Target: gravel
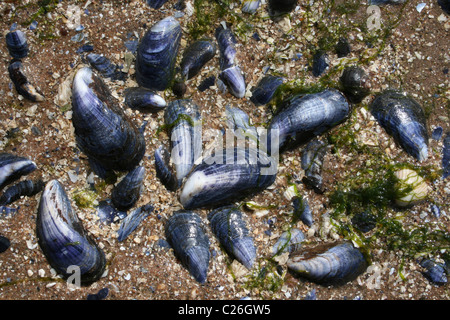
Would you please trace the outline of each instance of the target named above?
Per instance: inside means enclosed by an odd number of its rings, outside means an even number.
[[[252,270],[248,270],[225,254],[209,230],[212,256],[207,282],[202,285],[196,282],[175,257],[164,236],[164,222],[180,206],[176,193],[167,191],[155,176],[153,151],[168,140],[167,133],[158,130],[163,123],[163,113],[143,114],[129,109],[125,110],[138,126],[144,125],[147,150],[142,163],[147,170],[143,193],[136,207],[150,203],[156,208],[128,238],[121,242],[116,241],[119,224],[100,225],[93,206],[110,195],[113,185],[102,185],[102,180],[91,173],[86,156],[77,149],[71,120],[70,87],[73,74],[83,63],[82,55],[76,51],[85,44],[93,44],[93,52],[105,54],[113,63],[124,66],[129,76],[123,81],[107,82],[114,96],[123,104],[123,89],[135,86],[134,60],[127,48],[134,49],[132,40],[139,39],[152,24],[169,15],[176,15],[183,28],[182,51],[191,41],[188,23],[195,18],[194,1],[186,1],[187,6],[183,13],[173,8],[177,1],[169,0],[160,10],[151,9],[144,0],[112,1],[48,1],[47,12],[37,14],[39,6],[31,1],[0,3],[0,25],[4,36],[14,22],[26,33],[30,47],[29,56],[24,60],[30,79],[45,94],[45,101],[35,103],[18,96],[10,81],[7,69],[10,59],[3,36],[0,42],[1,73],[0,82],[0,146],[2,150],[28,157],[37,163],[39,169],[28,176],[60,180],[72,200],[78,192],[89,190],[89,182],[104,186],[95,194],[95,200],[90,207],[84,208],[72,203],[84,226],[104,250],[108,263],[105,275],[93,285],[79,288],[70,286],[52,270],[37,243],[35,225],[39,195],[18,200],[11,206],[20,209],[14,214],[0,217],[0,234],[10,240],[10,247],[0,255],[0,300],[52,300],[87,299],[104,288],[109,288],[106,298],[103,291],[98,296],[105,299],[129,300],[215,300],[248,298],[255,299],[300,300],[315,292],[316,298],[326,300],[360,299],[367,300],[449,300],[448,285],[435,286],[422,275],[422,269],[415,259],[404,258],[401,250],[388,250],[379,239],[371,253],[371,265],[357,279],[339,287],[327,287],[296,278],[286,271],[284,257],[279,258],[280,274],[269,260],[273,245],[289,223],[293,207],[285,192],[294,180],[300,193],[308,199],[315,223],[309,228],[300,221],[294,226],[304,231],[309,243],[332,242],[343,238],[329,218],[328,195],[340,182],[359,168],[372,165],[370,154],[357,154],[345,145],[337,152],[327,154],[324,166],[324,183],[329,191],[319,195],[301,184],[303,172],[300,165],[301,148],[286,153],[281,158],[276,182],[266,190],[247,200],[257,204],[257,209],[245,209],[247,220],[257,247],[258,261]],[[256,124],[265,124],[271,117],[271,109],[266,106],[256,107],[250,102],[251,90],[267,71],[284,74],[293,86],[310,86],[337,82],[344,65],[359,62],[371,79],[373,93],[388,88],[400,88],[412,95],[427,111],[429,131],[439,126],[446,132],[450,131],[449,51],[450,19],[433,0],[418,7],[421,1],[409,1],[403,6],[388,5],[379,9],[383,26],[401,17],[385,38],[372,36],[363,28],[370,16],[367,12],[368,3],[348,0],[347,4],[358,4],[350,14],[337,10],[344,1],[338,1],[327,11],[327,1],[301,1],[290,17],[277,22],[267,19],[265,1],[254,16],[242,13],[238,1],[229,1],[229,13],[220,19],[228,19],[237,35],[239,63],[246,77],[247,95],[240,100],[214,86],[200,93],[196,88],[207,77],[219,74],[218,55],[206,65],[201,74],[187,82],[188,90],[185,96],[194,99],[200,106],[205,125],[212,129],[225,129],[225,106],[229,104],[244,109]],[[335,134],[346,125],[356,133],[356,142],[381,150],[391,162],[406,162],[436,171],[441,168],[442,140],[430,139],[430,157],[420,164],[404,153],[373,119],[367,109],[371,95],[356,106],[351,120],[329,132]],[[402,224],[418,226],[428,222],[447,233],[450,229],[449,206],[450,181],[437,178],[432,182],[429,200],[400,213]],[[326,35],[331,69],[320,79],[313,76],[310,67],[313,54]],[[348,38],[351,48],[350,56],[338,58],[330,45],[343,34]],[[221,21],[212,21],[205,35],[213,37],[213,30]],[[176,99],[170,89],[161,93],[167,101]],[[262,269],[268,271],[264,282],[255,280]],[[441,216],[431,214],[434,203],[439,205]],[[197,210],[206,222],[207,210]]]

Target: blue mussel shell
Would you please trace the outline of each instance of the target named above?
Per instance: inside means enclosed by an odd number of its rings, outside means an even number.
[[[256,249],[253,240],[245,222],[243,213],[236,207],[232,206],[225,206],[211,211],[208,215],[213,233],[214,233],[228,254],[235,258],[247,268],[250,269],[253,265],[256,258]]]
[[[167,240],[172,247],[176,256],[188,270],[197,282],[203,283],[206,281],[210,258],[210,254],[209,249],[210,243],[200,216],[193,212],[189,211],[176,211],[168,220],[165,227],[165,232]]]
[[[73,113],[72,120],[75,130],[75,135],[78,146],[89,158],[91,165],[98,175],[103,175],[98,168],[102,168],[106,171],[129,171],[138,165],[145,153],[145,141],[142,134],[130,119],[128,119],[116,101],[112,96],[101,78],[96,75],[90,68],[86,67],[80,69],[74,77],[72,91],[72,109]]]
[[[152,26],[146,33],[141,40],[137,49],[136,64],[136,80],[140,86],[158,91],[162,91],[168,88],[172,83],[174,77],[176,60],[181,40],[181,27],[178,21],[173,17],[170,16],[161,20]]]
[[[42,194],[37,212],[36,231],[38,243],[49,263],[55,270],[65,278],[69,277],[73,273],[74,267],[79,268],[80,280],[81,284],[86,285],[99,280],[105,270],[106,264],[105,256],[103,252],[85,230],[78,217],[72,209],[69,198],[60,182],[56,180],[51,180],[46,185]]]
[[[389,135],[391,135],[394,139],[403,149],[407,153],[420,161],[426,160],[428,156],[428,130],[425,115],[423,110],[419,103],[410,97],[400,92],[392,90],[387,90],[376,97],[370,105],[370,110],[372,114]]]

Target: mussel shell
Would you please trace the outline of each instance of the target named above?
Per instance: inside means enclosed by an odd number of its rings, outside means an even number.
[[[273,246],[272,251],[273,254],[279,254],[287,252],[291,253],[297,251],[301,248],[302,243],[305,239],[304,233],[299,229],[293,228],[282,233],[280,237]]]
[[[154,154],[155,160],[155,169],[157,177],[166,188],[170,191],[175,191],[178,187],[178,181],[176,177],[175,171],[172,167],[170,163],[170,154],[166,148],[162,145],[156,149]]]
[[[28,100],[35,102],[40,102],[44,100],[44,96],[42,92],[36,87],[29,82],[28,77],[24,69],[23,63],[19,60],[12,60],[8,68],[9,75],[18,93]]]
[[[152,8],[155,9],[159,9],[169,0],[147,0],[147,4]]]
[[[156,113],[163,110],[167,105],[167,104],[163,97],[154,92],[153,90],[142,87],[135,87],[131,88],[127,88],[124,92],[125,98],[124,102],[126,106],[134,110],[137,110],[141,112],[145,112]]]
[[[210,254],[209,249],[210,243],[202,221],[200,217],[196,213],[188,211],[176,211],[168,220],[165,227],[165,232],[168,243],[172,246],[175,256],[181,261],[184,266],[198,282],[203,283],[206,281],[210,258]]]
[[[268,3],[268,8],[269,14],[272,18],[273,19],[277,19],[281,16],[291,12],[294,10],[297,4],[298,0],[269,0]]]
[[[215,207],[222,205],[229,204],[233,202],[265,189],[275,182],[277,163],[270,157],[261,150],[250,148],[246,149],[242,148],[235,148],[228,150],[222,150],[218,153],[205,158],[202,163],[196,166],[186,178],[183,184],[180,196],[180,201],[185,209],[191,209],[203,207]]]
[[[314,221],[313,218],[312,212],[308,202],[307,199],[300,196],[294,196],[292,199],[292,203],[294,211],[293,213],[293,217],[295,222],[298,220],[302,221],[306,226],[311,227]]]
[[[347,39],[342,37],[340,38],[339,38],[338,42],[335,47],[335,51],[339,59],[340,58],[347,56],[349,53],[350,55],[351,49],[350,44],[349,44]]]
[[[117,65],[111,62],[111,60],[101,54],[93,53],[89,53],[86,57],[91,66],[95,69],[105,78],[109,78],[113,81],[118,80],[124,80],[126,76],[126,73],[120,71]]]
[[[188,80],[197,75],[206,63],[212,59],[215,56],[217,48],[216,43],[209,39],[202,39],[196,41],[189,46],[185,51],[180,65],[182,78],[185,80]]]
[[[362,101],[366,96],[370,94],[370,85],[368,77],[364,70],[356,66],[351,66],[345,68],[341,77],[340,78],[341,85],[342,87],[342,91],[346,96],[351,103],[358,103]]]
[[[287,263],[288,269],[296,275],[314,282],[325,286],[332,285],[338,286],[353,280],[366,270],[368,263],[364,255],[359,249],[354,247],[351,243],[345,242],[343,243],[322,245],[312,248],[307,248],[289,258]]]
[[[147,204],[135,209],[126,216],[123,220],[118,231],[118,241],[121,242],[125,240],[141,223],[145,218],[149,216],[151,212],[153,212],[154,208],[151,204]]]
[[[243,98],[245,94],[246,85],[244,76],[239,66],[233,66],[224,70],[219,74],[220,78],[225,84],[229,90],[231,94],[237,98]]]
[[[180,186],[183,179],[193,167],[195,162],[201,155],[202,148],[201,125],[201,117],[199,107],[193,100],[187,99],[178,99],[170,102],[166,108],[164,115],[165,125],[169,128],[171,140],[171,159],[175,167],[177,180]]]
[[[145,177],[145,169],[143,166],[139,166],[129,172],[112,190],[111,199],[116,208],[120,210],[125,211],[133,207],[136,203],[140,197],[143,185],[143,180]]]
[[[17,200],[22,196],[26,196],[30,197],[40,192],[44,187],[44,182],[41,180],[32,181],[34,180],[23,180],[5,190],[5,192],[1,195],[0,200],[0,206],[5,206],[12,203]]]
[[[313,139],[306,145],[302,152],[301,159],[301,164],[302,168],[305,172],[305,175],[302,180],[306,185],[308,187],[314,189],[318,193],[324,193],[323,186],[322,170],[324,158],[327,151],[327,146],[322,140],[318,139]]]
[[[11,243],[9,239],[5,237],[0,235],[0,253],[2,253],[4,252],[10,247]]]
[[[172,83],[175,71],[175,65],[181,39],[181,27],[178,21],[173,17],[170,16],[161,20],[155,24],[145,33],[138,46],[136,60],[136,80],[140,86],[158,91],[162,91],[168,88]]]
[[[372,114],[389,135],[391,135],[397,143],[401,146],[404,151],[418,160],[423,162],[428,156],[428,130],[425,115],[423,110],[419,103],[412,98],[400,92],[392,90],[387,90],[376,97],[372,102],[369,107]]]
[[[243,12],[252,14],[256,12],[260,5],[261,1],[259,0],[243,0],[241,11]]]
[[[36,165],[33,161],[26,158],[5,152],[1,152],[0,155],[0,190],[5,186],[21,177],[30,173],[37,169]]]
[[[221,25],[216,28],[215,35],[217,41],[220,54],[219,63],[220,61],[220,69],[223,70],[227,69],[235,65],[236,61],[236,46],[237,42],[235,37],[233,33],[230,28],[225,28]]]
[[[264,105],[270,102],[279,86],[282,85],[283,81],[284,81],[283,77],[275,76],[271,75],[267,75],[262,78],[258,84],[252,91],[252,95],[250,99],[256,106]]]
[[[111,94],[109,90],[101,78],[96,75],[90,68],[85,67],[80,69],[74,77],[72,93],[72,120],[75,130],[75,135],[77,143],[81,150],[88,156],[91,163],[95,163],[94,170],[96,166],[102,167],[107,171],[128,171],[137,166],[143,157],[145,152],[145,141],[143,135],[131,120],[127,117]]]
[[[352,110],[343,93],[333,89],[329,89],[316,93],[295,96],[284,103],[280,112],[273,117],[269,126],[268,141],[277,140],[273,137],[278,137],[280,151],[294,148],[307,142],[314,137],[319,136],[334,127],[346,120]]]
[[[425,269],[422,273],[424,276],[426,278],[431,282],[436,285],[445,285],[448,281],[446,273],[445,266],[442,264],[435,261],[431,259],[422,259],[419,263],[421,267]]]
[[[437,1],[440,6],[444,12],[445,12],[450,15],[450,1],[448,0],[439,0]]]
[[[329,59],[328,55],[325,51],[321,50],[320,50],[315,53],[313,57],[312,68],[312,72],[315,77],[318,77],[322,75],[329,67]]]
[[[214,210],[209,213],[208,216],[212,230],[227,253],[236,259],[250,270],[256,258],[256,250],[253,239],[248,229],[242,212],[237,207],[231,206],[226,206]]]
[[[101,277],[105,269],[106,261],[104,253],[87,233],[71,206],[70,201],[62,185],[56,180],[52,180],[46,184],[42,194],[37,212],[36,231],[38,243],[50,265],[60,274],[67,279],[72,274],[69,267],[74,266],[79,267],[81,284],[86,285],[96,281]]]
[[[20,59],[25,57],[29,54],[29,49],[27,39],[25,34],[20,30],[15,30],[7,33],[5,37],[7,48],[9,52],[10,55],[14,58]]]

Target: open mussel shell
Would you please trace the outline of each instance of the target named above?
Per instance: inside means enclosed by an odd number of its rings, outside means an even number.
[[[29,49],[27,39],[25,34],[20,30],[14,30],[9,32],[8,32],[5,37],[6,45],[11,57],[19,59],[24,58],[28,55],[29,51]]]
[[[294,148],[307,142],[313,138],[322,134],[346,120],[352,110],[343,93],[333,89],[327,89],[321,92],[302,95],[297,95],[285,101],[280,108],[282,110],[276,114],[272,119],[268,130],[268,141],[278,141],[278,145],[280,152],[285,150]],[[270,143],[267,147],[271,147]]]
[[[367,269],[368,262],[365,256],[358,248],[354,247],[352,243],[346,242],[342,243],[337,243],[321,245],[311,248],[302,248],[299,253],[294,253],[289,259],[287,263],[288,269],[296,275],[322,285],[342,285],[355,279]]]
[[[0,190],[5,186],[10,183],[16,180],[22,176],[30,173],[37,169],[36,164],[32,160],[6,152],[2,152],[0,155]]]
[[[256,258],[256,250],[253,239],[247,227],[247,225],[244,219],[244,214],[237,207],[231,206],[226,206],[214,210],[209,213],[208,216],[212,230],[227,253],[244,265],[247,269],[251,269]]]
[[[72,209],[69,198],[60,182],[56,180],[51,180],[46,185],[42,194],[37,212],[36,231],[38,243],[50,265],[60,274],[65,278],[71,276],[78,268],[81,284],[87,285],[100,279],[105,270],[106,262],[105,256],[103,252],[85,230],[78,217]]]
[[[190,211],[176,211],[168,220],[165,227],[165,232],[167,240],[172,247],[176,256],[195,279],[198,282],[203,283],[206,281],[210,258],[210,254],[209,249],[210,243],[202,221],[199,215]]]
[[[194,42],[187,48],[183,54],[182,60],[180,64],[181,73],[183,80],[188,80],[197,75],[206,63],[212,59],[215,56],[217,49],[215,42],[209,39],[201,39]]]
[[[425,115],[423,110],[419,103],[409,96],[401,92],[393,90],[387,90],[376,96],[369,107],[372,114],[378,122],[385,130],[401,147],[404,151],[419,161],[427,160],[428,154],[428,130]]]
[[[161,20],[155,24],[145,33],[138,46],[136,60],[136,80],[140,86],[158,91],[162,91],[168,88],[172,83],[174,77],[176,60],[181,40],[181,27],[178,21],[173,17],[170,16]]]
[[[23,64],[20,60],[13,60],[9,65],[8,70],[10,78],[14,85],[16,89],[16,91],[26,99],[35,102],[39,102],[44,101],[44,95],[39,89],[29,82],[28,76]]]
[[[145,141],[143,135],[132,121],[127,117],[110,92],[103,80],[87,67],[82,67],[76,74],[73,81],[72,94],[72,121],[75,131],[75,135],[78,146],[89,158],[92,168],[102,175],[100,168],[106,169],[103,171],[128,171],[136,167],[144,156],[145,150]]]
[[[145,169],[143,166],[139,166],[129,172],[112,190],[111,199],[116,208],[120,210],[125,211],[133,207],[137,202],[141,194],[142,189],[143,185],[143,181],[145,177]]]
[[[194,165],[194,163],[201,155],[202,150],[201,123],[200,107],[192,99],[178,99],[170,102],[165,110],[164,117],[165,124],[168,128],[170,132],[171,152],[171,156],[172,162],[175,168],[175,172],[179,185],[181,185],[182,180],[190,171]]]
[[[205,207],[216,207],[220,205],[228,204],[265,189],[274,183],[277,171],[277,163],[273,158],[268,156],[261,150],[250,148],[238,148],[233,148],[220,150],[216,153],[203,159],[203,162],[195,167],[186,178],[183,184],[180,195],[180,201],[185,209],[191,209]]]

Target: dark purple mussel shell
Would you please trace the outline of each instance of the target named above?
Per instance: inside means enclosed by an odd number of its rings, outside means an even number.
[[[213,210],[207,215],[213,232],[227,253],[244,265],[248,269],[252,268],[256,258],[256,249],[254,245],[254,241],[248,229],[244,215],[236,206],[226,206]]]
[[[215,36],[217,41],[220,54],[219,62],[221,71],[219,75],[220,79],[225,83],[232,95],[238,98],[244,97],[246,85],[243,73],[236,60],[236,38],[230,29],[221,25],[216,29]]]
[[[74,271],[79,271],[81,285],[87,285],[99,280],[105,270],[106,264],[105,255],[84,228],[75,212],[72,209],[69,198],[60,182],[56,180],[51,180],[46,185],[42,194],[37,212],[36,231],[38,243],[51,267],[65,278],[71,276]]]
[[[155,9],[159,9],[169,0],[147,0],[147,4],[152,8]]]
[[[111,196],[111,200],[115,207],[121,211],[125,211],[133,207],[137,202],[141,194],[143,186],[143,181],[145,177],[145,169],[143,166],[139,166],[127,173],[127,175],[113,188]]]
[[[124,90],[125,98],[124,102],[127,107],[137,111],[144,112],[156,113],[163,110],[167,105],[166,101],[159,95],[153,90],[147,88],[141,87],[132,87]]]
[[[178,181],[176,177],[175,170],[170,163],[170,153],[164,145],[162,145],[156,149],[154,154],[155,160],[155,169],[157,177],[166,188],[166,189],[170,191],[174,191],[179,188]]]
[[[17,92],[21,95],[28,100],[35,102],[39,102],[44,101],[44,96],[42,92],[35,86],[29,82],[28,75],[24,67],[23,63],[19,60],[12,60],[8,67],[8,70],[10,78],[14,85]]]
[[[165,124],[168,128],[169,132],[171,147],[171,159],[175,169],[176,176],[179,187],[183,179],[190,171],[194,165],[194,162],[202,155],[202,140],[201,131],[202,127],[200,109],[198,105],[191,99],[178,99],[170,102],[165,110],[164,118]]]
[[[271,18],[276,20],[278,19],[284,15],[289,13],[293,11],[295,8],[298,2],[298,0],[269,0],[268,3],[268,11]]]
[[[344,95],[339,91],[332,89],[327,89],[321,92],[302,95],[297,95],[284,102],[279,111],[272,119],[268,129],[267,147],[270,155],[277,151],[272,148],[277,148],[280,152],[297,147],[308,142],[313,138],[321,135],[346,120],[351,112],[351,108]]]
[[[335,243],[315,246],[306,248],[302,247],[300,251],[292,254],[287,263],[288,269],[295,275],[325,286],[331,285],[338,286],[346,283],[355,279],[367,269],[368,262],[361,250],[355,247],[349,242]]]
[[[140,86],[158,91],[163,91],[168,88],[172,84],[175,72],[175,66],[181,38],[181,27],[179,23],[175,18],[170,16],[161,20],[155,24],[145,33],[138,46],[136,60],[136,80]]]
[[[355,66],[351,66],[345,68],[340,78],[341,88],[342,86],[342,91],[351,103],[360,103],[366,96],[370,94],[371,90],[370,82],[368,77],[364,70],[359,67]]]
[[[102,168],[106,171],[128,171],[138,166],[145,153],[145,141],[143,135],[135,125],[124,113],[101,78],[94,73],[89,67],[80,68],[74,78],[72,90],[72,109],[73,113],[72,120],[75,130],[75,135],[78,146],[89,158],[91,167],[103,178],[105,174],[98,168]]]
[[[36,165],[32,160],[6,152],[2,152],[0,155],[0,190],[10,183],[18,179],[22,176],[26,175],[32,172],[37,169]]]
[[[204,158],[202,163],[194,167],[184,181],[180,195],[180,201],[185,209],[191,209],[205,207],[216,207],[234,202],[252,194],[262,191],[274,183],[277,171],[277,164],[275,160],[265,154],[262,150],[254,148],[231,148],[230,150],[224,149],[220,150],[215,154]]]
[[[165,228],[166,239],[173,249],[176,256],[195,279],[198,283],[203,283],[206,281],[210,258],[210,254],[209,250],[210,242],[204,227],[203,222],[198,214],[190,211],[177,211],[168,219]]]
[[[256,106],[264,105],[269,103],[272,99],[275,93],[279,86],[283,84],[284,78],[282,77],[270,75],[265,75],[260,81],[257,85],[252,91],[252,95],[250,99]]]
[[[188,80],[197,75],[206,63],[212,59],[215,56],[217,48],[216,43],[209,39],[201,39],[194,42],[186,48],[185,52],[183,53],[183,57],[180,66],[182,79]]]
[[[14,58],[19,59],[25,58],[28,54],[29,53],[29,49],[27,39],[25,34],[20,30],[15,30],[8,32],[5,37],[6,45],[10,55]]]
[[[153,213],[154,207],[150,204],[146,204],[139,207],[130,212],[122,221],[119,228],[118,233],[118,241],[121,242],[125,240],[141,223],[143,220],[149,216],[152,211]]]
[[[12,203],[17,200],[22,196],[26,196],[30,197],[40,192],[44,187],[44,182],[41,180],[32,181],[34,180],[23,180],[12,186],[6,189],[0,198],[0,206],[5,206]]]
[[[409,96],[401,92],[393,90],[386,90],[375,97],[369,107],[372,114],[378,122],[385,130],[401,146],[404,151],[419,161],[427,160],[428,154],[428,130],[424,111],[418,102]]]

